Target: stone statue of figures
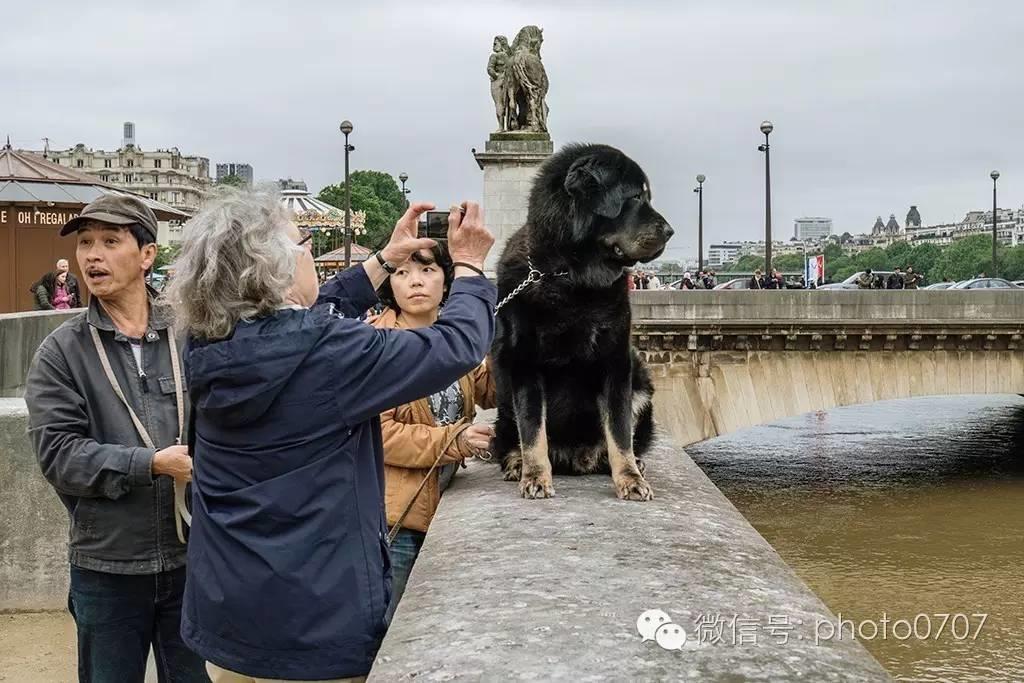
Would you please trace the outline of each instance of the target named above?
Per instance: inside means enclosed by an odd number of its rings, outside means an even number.
[[[505,36],[499,35],[494,37],[493,46],[493,51],[488,61],[487,72],[491,82],[491,94],[495,107],[498,124],[498,131],[503,132],[509,130],[509,107],[508,90],[511,61],[511,49]]]
[[[513,41],[511,65],[508,78],[509,122],[508,130],[520,130],[534,132],[547,132],[547,122],[548,108],[545,101],[548,90],[549,83],[541,58],[540,51],[543,40],[542,28],[530,25],[521,29]]]

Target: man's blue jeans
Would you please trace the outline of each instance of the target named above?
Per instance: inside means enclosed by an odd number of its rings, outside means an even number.
[[[204,661],[185,646],[180,636],[180,618],[185,579],[185,568],[149,575],[123,575],[87,570],[72,566],[68,608],[75,620],[77,629],[79,679],[81,683],[140,683],[144,681],[148,654],[152,643],[159,681],[163,683],[209,683]]]
[[[392,599],[387,611],[387,620],[389,624],[403,594],[412,569],[424,541],[426,533],[401,527],[390,546],[390,552],[392,567]]]

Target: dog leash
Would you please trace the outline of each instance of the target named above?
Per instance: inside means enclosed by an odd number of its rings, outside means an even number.
[[[471,423],[465,422],[445,441],[441,448],[437,457],[418,487],[416,491],[406,505],[400,516],[387,535],[387,543],[390,546],[399,531],[404,520],[408,514],[443,457],[446,451],[457,438],[471,426]]]
[[[547,274],[539,270],[533,265],[531,257],[527,253],[527,261],[529,269],[527,277],[509,294],[500,302],[496,305],[494,316],[496,317],[501,308],[532,284],[540,282]],[[551,273],[551,277],[561,277],[569,275],[569,270]]]
[[[156,446],[144,425],[127,400],[113,371],[107,354],[96,328],[90,325],[90,333],[102,367],[114,392],[126,408],[139,435],[146,447],[156,450]],[[173,331],[168,328],[167,333],[172,367],[179,432],[175,443],[180,445],[184,432],[184,403],[181,370]],[[191,515],[187,508],[185,496],[187,482],[175,478],[173,487],[174,491],[174,512],[176,531],[179,541],[185,545],[183,522],[191,526]]]

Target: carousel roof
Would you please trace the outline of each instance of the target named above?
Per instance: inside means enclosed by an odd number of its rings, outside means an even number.
[[[345,212],[338,208],[314,197],[307,190],[295,189],[288,189],[281,192],[281,204],[295,216],[296,223],[304,227],[323,227],[344,226]],[[361,211],[353,211],[351,217],[352,227],[357,230],[362,229],[365,223],[365,213]]]
[[[86,205],[104,194],[127,195],[138,197],[153,210],[159,220],[186,220],[190,216],[184,212],[140,194],[127,191],[83,173],[59,165],[33,154],[12,149],[9,142],[0,149],[0,203],[40,203],[48,205]]]
[[[338,213],[344,218],[344,212],[337,208],[312,196],[308,191],[299,189],[288,189],[281,192],[281,202],[283,206],[296,214],[300,214],[308,212],[315,212],[327,215]]]

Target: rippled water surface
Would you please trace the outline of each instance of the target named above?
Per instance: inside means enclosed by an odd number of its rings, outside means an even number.
[[[810,414],[708,441],[686,450],[832,611],[857,625],[866,619],[879,624],[888,616],[887,636],[860,640],[899,681],[1024,681],[1024,399],[1016,396],[964,396],[884,402]],[[901,641],[891,631],[893,620],[917,618],[918,631]],[[942,632],[936,635],[944,614],[967,616],[946,619]]]

